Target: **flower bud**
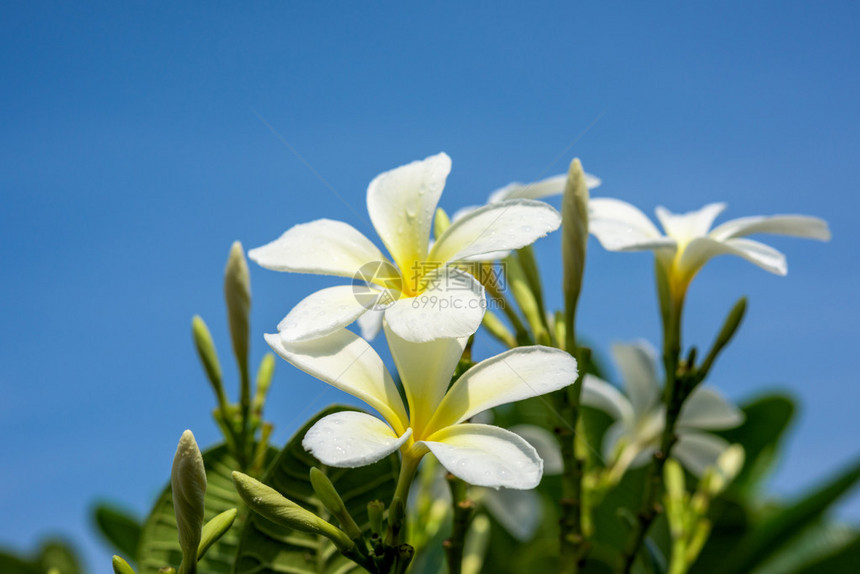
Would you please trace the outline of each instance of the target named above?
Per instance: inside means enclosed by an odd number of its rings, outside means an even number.
[[[224,290],[226,303],[228,310],[228,318],[234,352],[242,372],[247,368],[249,341],[249,317],[251,301],[249,270],[244,255],[241,243],[237,241],[232,244],[225,271]]]
[[[570,166],[561,204],[562,228],[563,285],[565,297],[565,319],[568,337],[574,337],[573,325],[578,301],[582,286],[589,229],[588,224],[588,211],[589,193],[584,172],[579,159],[574,159]],[[574,340],[565,342],[565,349],[573,350]]]
[[[261,361],[257,372],[256,383],[256,389],[253,404],[253,411],[259,415],[262,411],[264,407],[267,394],[269,390],[274,372],[276,362],[273,353],[266,353]]]
[[[197,552],[200,544],[204,513],[204,499],[207,482],[203,459],[191,430],[185,430],[180,439],[174,459],[171,476],[171,482],[174,510],[176,518],[179,542],[183,555],[183,563],[187,564],[196,563]]]
[[[221,400],[224,395],[222,380],[222,374],[216,350],[208,327],[200,316],[195,315],[192,320],[192,334],[197,352],[212,387],[219,399],[219,404],[221,404]]]
[[[234,484],[241,498],[252,510],[267,519],[277,524],[298,530],[324,536],[330,539],[341,552],[348,552],[354,549],[354,543],[344,532],[297,504],[287,499],[270,487],[238,471],[233,471],[232,476]]]
[[[376,534],[381,534],[382,530],[385,507],[384,503],[379,500],[372,500],[367,504],[368,516],[372,532]]]
[[[205,524],[202,529],[201,540],[197,553],[197,561],[201,560],[209,548],[223,536],[232,527],[237,515],[237,509],[233,508],[223,512],[214,517]]]
[[[324,506],[331,514],[337,518],[342,527],[350,538],[354,540],[361,536],[361,530],[349,513],[341,497],[328,477],[316,467],[312,467],[310,471],[310,479],[313,489]]]
[[[517,346],[515,337],[507,328],[496,314],[488,309],[483,316],[482,324],[489,334],[510,348]]]
[[[135,574],[134,571],[128,563],[124,559],[117,555],[112,556],[112,565],[114,574]]]

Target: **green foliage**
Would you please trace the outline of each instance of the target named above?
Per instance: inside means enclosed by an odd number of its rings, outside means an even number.
[[[235,574],[275,574],[280,573],[307,574],[357,572],[361,569],[339,553],[328,539],[277,525],[253,513],[243,531],[239,543]],[[312,417],[289,441],[262,480],[285,497],[324,518],[330,517],[315,494],[309,476],[311,467],[318,467],[320,463],[302,448],[301,442],[308,429],[324,416],[346,410],[357,410],[348,407],[332,406]],[[398,456],[394,454],[370,466],[353,469],[322,468],[342,498],[349,512],[363,531],[369,531],[367,504],[372,500],[388,500],[394,491],[399,467]]]
[[[83,570],[79,559],[74,550],[68,543],[58,539],[49,539],[42,543],[38,551],[31,557],[23,556],[13,552],[0,550],[0,574],[46,574],[50,571],[60,574],[82,574]]]
[[[761,485],[762,481],[772,469],[778,451],[783,441],[785,434],[793,419],[796,409],[794,402],[789,396],[781,394],[770,394],[756,398],[742,406],[745,417],[744,423],[738,427],[717,433],[731,443],[740,443],[745,449],[745,465],[733,484],[733,489],[743,496],[752,496]]]
[[[93,519],[95,526],[116,553],[125,557],[131,557],[136,556],[142,530],[142,526],[138,520],[118,506],[108,503],[100,503],[93,508]]]
[[[762,563],[795,537],[797,533],[806,526],[818,520],[832,504],[851,489],[860,479],[860,459],[843,471],[830,478],[826,483],[798,501],[774,513],[748,534],[733,554],[724,570],[725,574],[734,573],[746,573]]]

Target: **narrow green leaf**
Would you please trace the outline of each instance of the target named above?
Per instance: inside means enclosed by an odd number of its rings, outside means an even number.
[[[805,526],[816,520],[837,500],[849,491],[860,479],[860,460],[857,460],[846,469],[832,477],[823,485],[798,501],[777,512],[756,528],[743,540],[723,570],[726,574],[735,573],[747,573],[770,557]]]

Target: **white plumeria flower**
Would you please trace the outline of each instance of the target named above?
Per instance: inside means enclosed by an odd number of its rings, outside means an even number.
[[[262,266],[274,270],[362,278],[368,287],[340,286],[320,290],[301,301],[279,325],[278,329],[285,341],[304,341],[323,336],[352,323],[371,309],[377,311],[376,321],[367,320],[362,328],[378,330],[378,311],[382,310],[393,331],[409,341],[423,342],[440,338],[469,336],[479,328],[486,306],[482,285],[471,275],[449,264],[496,251],[522,248],[559,227],[560,215],[545,203],[528,199],[514,199],[480,208],[453,224],[430,247],[430,233],[435,211],[451,167],[451,159],[441,153],[381,174],[370,183],[367,193],[367,206],[371,221],[393,260],[395,267],[368,238],[346,223],[324,219],[294,226],[275,241],[250,251],[249,257]]]
[[[617,420],[609,428],[604,436],[603,453],[612,476],[618,480],[627,468],[644,465],[658,448],[665,423],[665,408],[661,402],[661,387],[657,377],[656,351],[645,341],[622,345],[614,345],[612,349],[614,358],[621,372],[627,395],[622,394],[616,387],[592,375],[584,376],[581,401],[585,405],[603,410]],[[743,413],[713,389],[698,387],[683,405],[676,427],[677,440],[671,454],[696,476],[700,476],[706,468],[715,464],[719,455],[730,445],[725,440],[706,431],[732,428],[744,421]]]
[[[350,468],[371,464],[398,450],[402,453],[404,465],[415,466],[424,454],[430,451],[449,472],[473,485],[525,489],[534,488],[541,480],[543,463],[535,449],[517,434],[493,425],[466,423],[472,416],[496,406],[548,393],[572,384],[577,376],[576,361],[568,354],[557,349],[538,346],[516,348],[476,364],[449,386],[467,339],[442,339],[416,345],[393,332],[386,321],[384,328],[391,352],[399,373],[407,401],[404,405],[394,381],[378,355],[365,340],[344,328],[317,340],[302,342],[287,341],[281,335],[266,335],[266,340],[277,353],[298,368],[362,400],[375,409],[382,418],[360,412],[339,412],[320,419],[305,435],[302,445],[323,463],[330,466]]]
[[[714,220],[727,206],[722,203],[709,204],[697,211],[676,215],[661,207],[656,207],[656,214],[665,232],[664,236],[639,209],[623,201],[610,198],[596,198],[589,201],[589,230],[608,251],[630,251],[653,250],[666,273],[673,296],[682,296],[693,277],[710,258],[723,254],[737,255],[774,274],[784,275],[788,272],[785,256],[774,248],[744,237],[758,233],[766,233],[816,239],[825,241],[831,239],[827,223],[819,218],[800,215],[783,215],[747,217],[731,220],[711,229]]]

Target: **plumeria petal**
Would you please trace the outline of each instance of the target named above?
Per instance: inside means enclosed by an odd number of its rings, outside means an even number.
[[[378,334],[382,328],[384,314],[384,310],[370,310],[363,314],[358,319],[358,323],[362,338],[368,341],[372,341]]]
[[[352,277],[364,264],[387,260],[380,250],[366,237],[353,227],[343,222],[326,219],[322,219],[294,226],[276,240],[266,245],[250,250],[247,256],[260,265],[271,270]]]
[[[815,239],[826,241],[830,239],[831,235],[827,222],[820,218],[800,215],[776,215],[772,216],[758,216],[739,218],[723,223],[712,230],[709,235],[714,239],[723,240],[745,236],[757,233],[765,233]]]
[[[589,200],[589,232],[594,235],[605,249],[612,251],[633,251],[675,247],[675,241],[662,235],[654,225],[639,209],[628,203],[620,200],[609,198],[597,198]]]
[[[546,203],[534,200],[520,199],[483,206],[455,221],[451,225],[437,240],[430,254],[430,261],[444,263],[506,250],[518,249],[528,245],[559,227],[561,219],[557,211]]]
[[[678,264],[678,271],[683,274],[693,274],[699,269],[712,257],[723,254],[730,254],[739,256],[774,274],[783,275],[787,274],[787,265],[785,257],[782,253],[767,245],[748,239],[742,238],[719,241],[706,237],[700,237],[691,241],[682,254]]]
[[[367,305],[356,297],[355,286],[347,286],[331,287],[315,292],[298,303],[281,322],[277,327],[282,340],[294,342],[316,338],[323,336],[348,325],[368,311]],[[360,287],[369,302],[375,294],[382,294],[382,292],[371,288]]]
[[[657,376],[657,368],[656,351],[647,341],[638,341],[633,344],[617,344],[612,346],[613,357],[620,370],[623,381],[635,413],[644,413],[651,409],[660,399],[661,388]]]
[[[685,244],[694,238],[705,236],[708,232],[714,220],[727,206],[723,203],[713,203],[705,206],[701,209],[683,214],[675,214],[662,207],[656,207],[656,214],[667,235],[675,240],[680,244]]]
[[[409,425],[405,409],[394,381],[378,355],[367,342],[348,330],[342,329],[324,337],[304,342],[286,342],[278,335],[265,334],[266,341],[277,354],[301,370],[365,402],[379,412],[391,425],[397,433],[402,434]]]
[[[399,449],[411,436],[412,430],[408,429],[399,437],[386,423],[374,416],[360,412],[346,411],[332,414],[321,419],[308,430],[302,442],[303,447],[325,465],[342,468],[353,468],[374,463]]]
[[[541,458],[544,462],[544,473],[547,475],[557,475],[563,473],[563,462],[559,446],[558,441],[554,435],[545,429],[535,425],[525,424],[509,427],[511,431],[517,434],[529,442],[536,450]]]
[[[372,180],[367,190],[367,205],[370,218],[380,237],[400,269],[406,273],[413,263],[426,260],[431,229],[436,208],[451,167],[451,159],[443,152],[420,161],[416,161],[381,174]]]
[[[441,338],[455,338],[471,336],[479,327],[486,308],[486,303],[483,286],[467,272],[450,267],[444,267],[426,275],[420,280],[425,287],[420,295],[410,298],[401,298],[385,311],[385,318],[391,330],[403,339],[414,342],[426,342]]]
[[[467,338],[442,338],[426,343],[412,343],[395,334],[386,323],[384,327],[388,344],[404,389],[409,406],[411,426],[419,437],[447,391],[451,378],[463,352]]]
[[[489,203],[497,203],[505,200],[522,198],[527,199],[540,199],[554,195],[561,195],[564,191],[567,178],[567,174],[561,174],[528,184],[517,182],[513,182],[491,193],[489,197]],[[585,174],[586,184],[589,189],[593,189],[601,185],[601,180],[595,176],[590,174]]]
[[[729,445],[727,441],[712,434],[690,432],[680,433],[678,441],[672,450],[672,455],[680,461],[684,467],[696,476],[700,476],[708,466],[714,466],[718,458]]]
[[[743,412],[729,402],[715,389],[703,387],[699,387],[692,393],[683,406],[677,423],[679,428],[714,430],[732,428],[741,424],[745,418]]]
[[[573,383],[577,376],[577,361],[564,351],[543,346],[517,347],[485,360],[470,368],[451,386],[438,408],[429,425],[429,429],[438,429],[459,423],[478,413],[499,405],[537,396],[563,388]]]
[[[634,412],[632,404],[618,389],[609,383],[593,375],[586,374],[583,380],[583,387],[581,393],[581,404],[604,411],[615,419],[621,421],[625,421],[630,425],[634,419]]]
[[[460,424],[445,428],[431,435],[428,440],[422,442],[436,457],[447,470],[457,477],[472,485],[496,488],[529,489],[536,487],[539,483],[542,475],[542,461],[534,448],[526,441],[512,432],[495,426],[472,424]]]
[[[481,502],[508,533],[521,542],[525,542],[533,538],[541,522],[543,513],[540,496],[533,490],[515,490],[503,488],[496,490],[485,490]]]

